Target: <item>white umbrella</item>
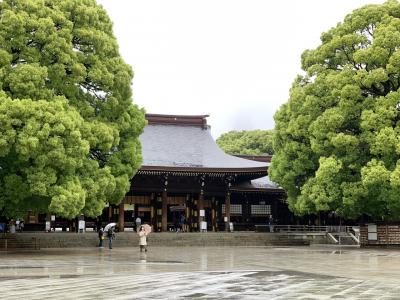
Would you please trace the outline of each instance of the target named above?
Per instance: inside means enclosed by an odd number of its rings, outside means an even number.
[[[110,227],[115,227],[116,225],[116,223],[111,223],[107,224],[104,228],[104,232],[107,232]]]
[[[150,234],[152,230],[151,226],[147,224],[144,224],[140,227],[143,227],[145,232],[145,236],[146,235]]]

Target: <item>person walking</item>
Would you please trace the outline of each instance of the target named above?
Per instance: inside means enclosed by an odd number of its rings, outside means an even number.
[[[135,221],[136,225],[136,231],[139,232],[141,224],[141,218],[138,216]]]
[[[109,228],[107,232],[109,243],[109,249],[112,249],[112,241],[115,237],[114,227],[113,226]]]
[[[97,247],[102,248],[103,248],[104,233],[103,228],[100,227],[98,233],[99,242],[99,246]]]
[[[97,232],[98,231],[101,229],[103,229],[102,224],[101,218],[97,217],[95,224]],[[104,234],[104,231],[103,232]]]
[[[11,219],[9,223],[9,232],[13,234],[16,233],[16,227],[14,219]]]
[[[146,253],[147,251],[147,234],[144,227],[142,226],[140,226],[139,233],[139,240],[140,252],[143,252],[143,248]]]
[[[180,219],[180,227],[182,232],[185,232],[186,231],[185,228],[186,219],[184,214],[181,214]]]
[[[268,224],[269,228],[269,232],[274,232],[274,220],[272,215],[269,215]]]

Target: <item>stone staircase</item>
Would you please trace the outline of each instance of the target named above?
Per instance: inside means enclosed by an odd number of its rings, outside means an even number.
[[[165,233],[151,233],[148,238],[148,242],[149,246],[169,246],[174,247],[197,246],[201,247],[224,246],[230,247],[235,246],[309,246],[311,241],[301,236],[292,236],[287,234],[273,233],[237,232],[230,233],[220,232],[192,233],[183,233],[167,232]],[[20,244],[25,241],[27,245],[35,239],[40,242],[40,248],[62,248],[85,247],[94,247],[98,245],[98,240],[97,233],[91,232],[82,233],[54,232],[50,233],[38,232],[15,234],[16,238]],[[134,232],[123,232],[121,233],[116,233],[116,238],[113,242],[113,247],[134,247],[139,245],[139,236]],[[108,241],[107,236],[104,241],[104,246],[107,247]],[[4,248],[0,243],[0,248]]]
[[[345,245],[359,245],[359,244],[349,233],[345,232],[339,232],[335,233],[331,233],[331,234],[334,238],[337,241],[330,241],[334,244]]]
[[[239,246],[305,246],[310,244],[308,240],[300,239],[296,239],[288,235],[274,234],[263,234],[251,232],[221,233],[207,232],[209,233],[159,233],[153,234],[148,237],[148,241],[150,245],[159,246]],[[138,240],[134,243],[138,245]]]
[[[24,249],[29,250],[40,250],[40,241],[37,237],[29,235],[30,236],[25,236],[25,234],[5,234],[0,237],[0,250]]]

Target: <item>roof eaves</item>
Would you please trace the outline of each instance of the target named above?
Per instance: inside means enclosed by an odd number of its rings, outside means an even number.
[[[178,171],[185,172],[201,172],[205,173],[209,172],[216,173],[258,173],[267,174],[268,166],[264,167],[232,168],[215,168],[193,167],[187,167],[165,166],[145,166],[141,165],[140,171],[153,171],[180,172]]]

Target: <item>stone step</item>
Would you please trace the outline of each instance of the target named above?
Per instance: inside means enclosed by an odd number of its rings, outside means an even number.
[[[358,244],[348,233],[344,232],[339,232],[341,233],[330,233],[339,241],[340,239],[340,244],[343,245],[358,245]]]
[[[219,232],[195,233],[177,233],[151,233],[148,238],[149,245],[156,246],[231,246],[296,246],[309,245],[310,241],[302,235],[293,235],[274,233],[236,232],[231,233]],[[14,234],[9,237],[9,243],[14,240],[15,244],[8,244],[14,247],[32,247],[32,241],[36,239],[37,243],[35,247],[48,248],[92,247],[98,246],[98,238],[97,233],[92,232],[88,232],[80,234],[64,232],[48,233],[41,232],[29,233],[25,233]],[[117,247],[128,247],[137,246],[139,242],[139,236],[134,232],[116,233],[116,238],[112,243]],[[108,242],[107,236],[104,241],[106,247]]]
[[[10,234],[0,238],[0,250],[15,249],[33,249],[37,250],[41,248],[40,247],[39,240],[35,237],[20,238],[19,236],[12,234]]]

